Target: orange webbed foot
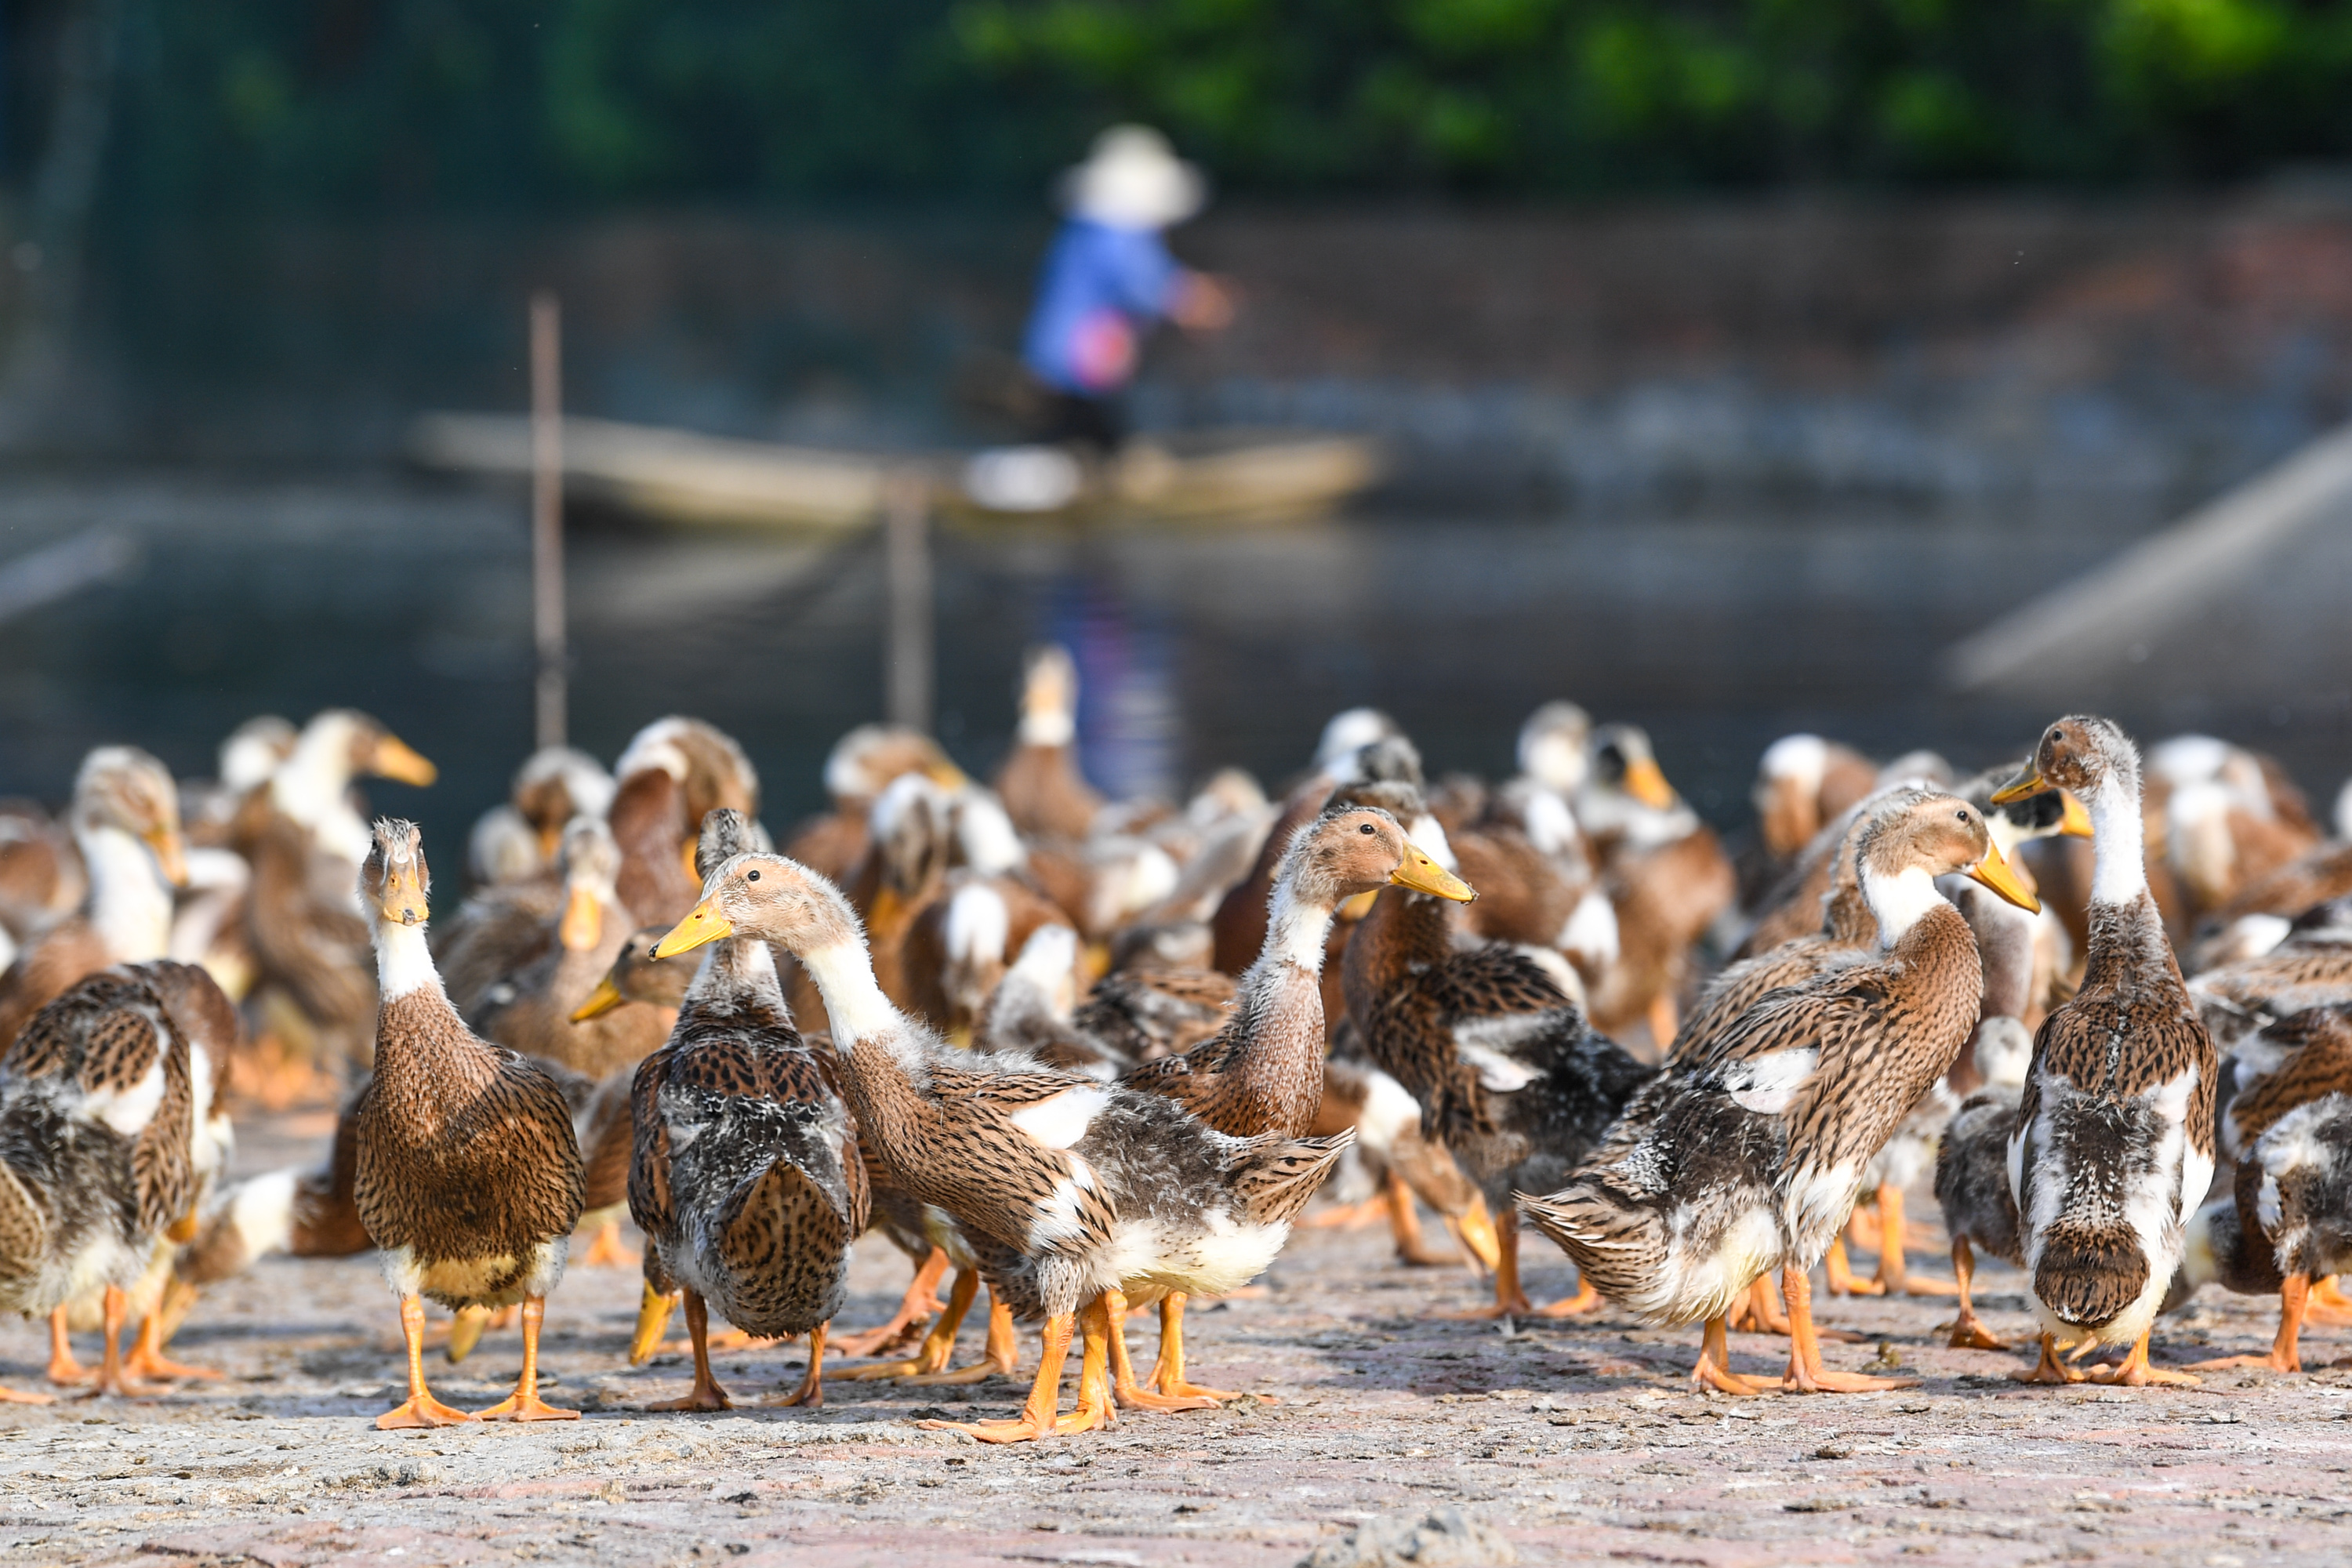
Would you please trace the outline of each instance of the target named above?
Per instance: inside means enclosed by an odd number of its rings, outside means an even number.
[[[1035,1422],[1024,1417],[1015,1419],[964,1423],[929,1419],[917,1423],[923,1429],[963,1432],[980,1441],[993,1444],[1008,1444],[1035,1440],[1056,1432],[1059,1425],[1056,1421]]]
[[[687,1394],[675,1399],[647,1403],[643,1408],[649,1412],[719,1412],[733,1408],[732,1402],[723,1390],[715,1384],[698,1386]],[[485,1412],[485,1418],[500,1418]],[[514,1404],[511,1396],[504,1405]]]
[[[478,1419],[475,1415],[448,1406],[427,1394],[420,1393],[376,1418],[375,1425],[378,1429],[392,1430],[441,1427],[471,1422]]]
[[[527,1394],[519,1391],[499,1404],[475,1414],[475,1418],[485,1421],[533,1422],[541,1421],[578,1420],[582,1413],[575,1409],[564,1409],[549,1405],[533,1392]]]
[[[1580,1280],[1579,1289],[1572,1295],[1534,1310],[1533,1316],[1554,1320],[1587,1314],[1598,1310],[1604,1304],[1602,1296],[1588,1282]]]
[[[0,1404],[17,1404],[34,1405],[55,1404],[56,1396],[47,1393],[17,1390],[0,1385]]]

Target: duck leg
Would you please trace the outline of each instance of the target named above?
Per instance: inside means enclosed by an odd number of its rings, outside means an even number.
[[[1844,1236],[1841,1236],[1831,1240],[1823,1258],[1827,1287],[1832,1295],[1881,1295],[1885,1288],[1877,1281],[1862,1279],[1853,1273],[1847,1253]]]
[[[375,1424],[380,1430],[445,1426],[476,1420],[475,1415],[442,1404],[429,1394],[423,1369],[425,1314],[422,1298],[411,1293],[400,1299],[400,1317],[407,1355],[409,1399],[378,1417]]]
[[[1495,1273],[1495,1300],[1486,1306],[1434,1314],[1438,1318],[1458,1321],[1486,1321],[1510,1316],[1534,1316],[1535,1310],[1519,1280],[1517,1262],[1517,1226],[1516,1210],[1507,1209],[1494,1216],[1498,1254]]]
[[[2040,1337],[2040,1351],[2038,1362],[2031,1371],[2017,1374],[2017,1380],[2023,1383],[2061,1385],[2084,1382],[2085,1375],[2062,1361],[2056,1352],[2054,1336],[2045,1331]]]
[[[1058,1434],[1073,1434],[1117,1425],[1108,1365],[1110,1328],[1106,1304],[1099,1297],[1083,1311],[1083,1350],[1076,1405],[1072,1414],[1056,1418],[1053,1428]]]
[[[477,1414],[479,1419],[523,1422],[580,1419],[580,1411],[553,1407],[541,1401],[537,1391],[537,1362],[538,1343],[544,1316],[544,1298],[537,1295],[526,1296],[521,1307],[523,1361],[515,1393],[497,1405]],[[689,1292],[689,1314],[694,1311]]]
[[[1654,1042],[1662,1057],[1669,1052],[1678,1033],[1679,1024],[1678,1010],[1675,997],[1670,991],[1662,991],[1650,1003],[1645,1016]]]
[[[1373,1201],[1389,1222],[1397,1260],[1408,1267],[1425,1268],[1454,1267],[1461,1263],[1461,1255],[1435,1248],[1425,1237],[1413,1193],[1402,1175],[1391,1168],[1383,1178],[1382,1190]],[[1449,1230],[1463,1222],[1448,1220]]]
[[[1989,1330],[1974,1310],[1970,1296],[1973,1269],[1973,1255],[1971,1244],[1966,1236],[1954,1237],[1951,1251],[1958,1305],[1958,1315],[1952,1326],[1948,1343],[1951,1348],[1971,1348],[1986,1350],[2001,1350],[2009,1348]]]
[[[1449,1230],[1470,1254],[1479,1268],[1492,1275],[1499,1266],[1500,1244],[1496,1221],[1482,1194],[1474,1194],[1470,1206],[1463,1215],[1446,1221]],[[1410,1202],[1411,1194],[1408,1191],[1405,1201]]]
[[[1759,1275],[1751,1284],[1747,1299],[1735,1306],[1727,1318],[1727,1328],[1739,1328],[1746,1331],[1787,1336],[1790,1331],[1789,1321],[1782,1307],[1770,1273]]]
[[[584,1267],[639,1267],[642,1261],[640,1255],[625,1247],[622,1240],[620,1226],[617,1217],[607,1217],[598,1228],[580,1261]]]
[[[818,1323],[809,1333],[809,1357],[806,1370],[800,1388],[788,1398],[772,1402],[775,1405],[818,1407],[823,1405],[822,1368],[829,1325],[829,1321]]]
[[[1161,1331],[1159,1353],[1150,1380],[1163,1395],[1179,1398],[1204,1398],[1213,1402],[1241,1398],[1240,1393],[1213,1389],[1194,1384],[1186,1379],[1182,1328],[1185,1297],[1182,1293],[1171,1293],[1163,1299],[1160,1308]]]
[[[147,1396],[163,1392],[159,1388],[141,1382],[128,1371],[121,1352],[120,1340],[129,1311],[129,1297],[121,1288],[107,1285],[102,1297],[103,1328],[103,1359],[89,1396],[110,1394],[124,1396]]]
[[[2352,1298],[2347,1298],[2336,1284],[2335,1275],[2313,1280],[2307,1298],[2306,1321],[2334,1326],[2352,1325]]]
[[[958,1269],[951,1286],[949,1300],[913,1357],[895,1362],[879,1363],[835,1373],[838,1381],[858,1381],[899,1378],[935,1373],[944,1369],[951,1356],[956,1335],[978,1289],[979,1278],[975,1270]]]
[[[1124,1320],[1129,1307],[1122,1292],[1106,1291],[1099,1301],[1108,1317],[1108,1346],[1113,1382],[1113,1398],[1121,1408],[1167,1411],[1216,1407],[1217,1400],[1201,1396],[1178,1397],[1162,1394],[1137,1383],[1124,1335]]]
[[[2124,1361],[2114,1367],[2099,1367],[2087,1374],[2089,1381],[2128,1386],[2165,1385],[2175,1386],[2200,1386],[2201,1380],[2189,1373],[2153,1366],[2148,1359],[2152,1329],[2143,1331]]]
[[[52,1310],[49,1319],[51,1353],[46,1375],[52,1384],[68,1386],[80,1385],[90,1381],[93,1374],[78,1362],[71,1350],[69,1337],[68,1306],[61,1303]]]
[[[2298,1273],[2285,1277],[2281,1289],[2281,1316],[2273,1348],[2267,1355],[2242,1355],[2191,1363],[2193,1371],[2242,1368],[2259,1368],[2283,1373],[2300,1373],[2299,1336],[2311,1292],[2311,1281],[2308,1274]]]
[[[1880,1185],[1877,1193],[1880,1240],[1877,1282],[1882,1292],[1890,1296],[1901,1294],[1937,1296],[1953,1294],[1956,1288],[1951,1283],[1928,1278],[1908,1276],[1906,1256],[1906,1229],[1904,1195],[1901,1187],[1888,1184]]]
[[[860,1356],[877,1353],[901,1342],[924,1321],[946,1310],[937,1296],[938,1285],[950,1263],[943,1249],[935,1247],[920,1264],[893,1319],[879,1327],[840,1336],[834,1345],[843,1355]]]
[[[962,1431],[983,1442],[1006,1443],[1034,1440],[1055,1431],[1059,1384],[1075,1324],[1074,1314],[1057,1314],[1045,1320],[1039,1368],[1021,1416],[1013,1419],[969,1423],[927,1420],[918,1424],[928,1429]]]
[[[981,1361],[961,1369],[908,1375],[904,1381],[910,1385],[961,1384],[977,1384],[997,1375],[1013,1375],[1017,1364],[1018,1348],[1010,1309],[991,1286],[988,1325]]]
[[[197,1287],[175,1277],[167,1281],[155,1313],[160,1321],[159,1347],[170,1343],[200,1296]]]
[[[660,1350],[670,1313],[678,1304],[682,1292],[663,1293],[656,1290],[648,1279],[643,1284],[639,1316],[628,1355],[630,1365],[641,1365]]]
[[[122,1368],[127,1375],[141,1379],[220,1379],[224,1374],[217,1370],[184,1364],[169,1360],[163,1353],[163,1312],[161,1305],[142,1319],[133,1347]]]
[[[648,1404],[645,1408],[652,1412],[682,1411],[717,1412],[732,1408],[732,1403],[711,1372],[709,1354],[707,1303],[699,1293],[690,1289],[684,1290],[684,1312],[693,1352],[694,1381],[690,1393],[679,1398]]]
[[[1765,1392],[1769,1385],[1731,1372],[1729,1365],[1727,1319],[1720,1315],[1706,1320],[1700,1352],[1691,1378],[1694,1389],[1711,1390],[1737,1396],[1752,1396]]]
[[[1867,1393],[1919,1386],[1918,1379],[1895,1379],[1830,1371],[1821,1362],[1818,1336],[1811,1318],[1811,1290],[1808,1271],[1790,1263],[1782,1269],[1782,1285],[1790,1323],[1791,1355],[1783,1385],[1788,1391],[1801,1393]]]

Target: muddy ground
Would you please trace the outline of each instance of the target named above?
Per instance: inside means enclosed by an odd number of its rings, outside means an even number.
[[[269,1261],[202,1301],[173,1349],[226,1375],[154,1398],[0,1406],[0,1563],[745,1563],[1290,1564],[1348,1543],[1352,1531],[1450,1508],[1496,1533],[1425,1548],[1421,1563],[1604,1561],[1656,1563],[2154,1562],[2223,1567],[2352,1558],[2352,1329],[2312,1330],[2304,1377],[2220,1373],[2197,1390],[2024,1389],[2009,1381],[2015,1357],[1940,1348],[1947,1300],[1823,1300],[1822,1318],[1866,1338],[1829,1347],[1832,1365],[1908,1368],[1925,1380],[1916,1391],[1863,1396],[1730,1400],[1688,1390],[1695,1331],[1649,1330],[1609,1310],[1573,1322],[1463,1322],[1431,1316],[1482,1299],[1468,1271],[1400,1268],[1381,1231],[1302,1231],[1255,1296],[1193,1312],[1195,1376],[1259,1396],[1212,1413],[1125,1415],[1114,1431],[1002,1449],[916,1426],[922,1416],[1011,1415],[1024,1390],[1003,1381],[969,1390],[834,1384],[820,1412],[756,1405],[799,1379],[799,1347],[720,1357],[720,1373],[743,1406],[725,1415],[647,1415],[642,1405],[685,1391],[683,1355],[632,1370],[623,1355],[638,1295],[635,1270],[576,1268],[551,1303],[543,1363],[551,1399],[586,1410],[580,1423],[379,1434],[370,1422],[401,1394],[394,1306],[370,1261]],[[2159,1336],[2164,1363],[2267,1348],[2274,1306],[2209,1293]],[[493,1332],[460,1368],[432,1362],[440,1395],[471,1408],[500,1398],[519,1363],[519,1338]],[[859,1249],[849,1323],[879,1321],[907,1282],[906,1261],[873,1240]],[[0,1328],[0,1381],[37,1387],[47,1343],[37,1324]],[[247,1131],[239,1163],[249,1170],[299,1155],[317,1118]],[[1989,1265],[1980,1298],[1997,1331],[2022,1333],[2029,1321],[2016,1272]],[[1566,1263],[1536,1241],[1529,1284],[1539,1300],[1568,1289]],[[1735,1335],[1738,1370],[1776,1371],[1782,1342]],[[1914,1267],[1943,1273],[1941,1258],[1922,1244]]]

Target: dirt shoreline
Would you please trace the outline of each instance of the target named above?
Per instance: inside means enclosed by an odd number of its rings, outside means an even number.
[[[1696,1331],[1648,1330],[1611,1310],[1570,1322],[1475,1323],[1427,1316],[1481,1300],[1468,1272],[1402,1269],[1378,1232],[1302,1231],[1256,1295],[1192,1314],[1195,1376],[1257,1397],[1213,1413],[1124,1415],[1116,1430],[1003,1450],[915,1426],[926,1415],[1011,1415],[1023,1389],[1001,1380],[970,1390],[834,1383],[821,1412],[753,1406],[798,1383],[799,1346],[719,1357],[720,1375],[745,1407],[715,1417],[648,1415],[640,1406],[686,1388],[682,1354],[631,1370],[623,1353],[637,1300],[635,1270],[574,1268],[551,1304],[545,1349],[551,1399],[587,1410],[581,1423],[379,1434],[371,1418],[398,1397],[400,1363],[392,1303],[371,1260],[268,1262],[199,1303],[173,1352],[227,1374],[153,1398],[0,1406],[0,1563],[48,1564],[670,1563],[1288,1565],[1364,1522],[1453,1507],[1501,1531],[1523,1563],[1599,1561],[1687,1563],[2145,1562],[2220,1567],[2345,1561],[2352,1547],[2352,1329],[2309,1331],[2303,1378],[2222,1372],[2197,1390],[2026,1389],[2008,1381],[2018,1357],[1941,1348],[1948,1300],[1823,1300],[1822,1319],[1866,1337],[1828,1348],[1832,1365],[1899,1364],[1925,1379],[1921,1389],[1861,1397],[1722,1399],[1687,1390]],[[2170,1363],[2267,1348],[2275,1304],[2209,1292],[2159,1334],[2158,1359]],[[520,1356],[512,1331],[490,1334],[462,1368],[430,1362],[438,1394],[468,1408],[500,1398]],[[907,1264],[873,1239],[857,1255],[849,1323],[879,1321],[905,1286]],[[38,1324],[0,1328],[0,1382],[37,1388],[47,1344]],[[2029,1322],[2016,1272],[1988,1266],[1980,1300],[1996,1332],[2021,1335]],[[1566,1265],[1538,1243],[1528,1272],[1538,1300],[1567,1289]],[[1735,1335],[1738,1370],[1776,1371],[1780,1342]],[[253,1169],[299,1145],[257,1129],[240,1163]]]

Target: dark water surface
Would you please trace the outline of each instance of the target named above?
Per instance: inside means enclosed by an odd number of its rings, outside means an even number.
[[[961,762],[986,771],[1008,744],[1021,648],[1048,634],[1077,645],[1088,679],[1087,765],[1113,786],[1178,788],[1230,762],[1275,783],[1304,764],[1323,720],[1354,702],[1387,707],[1419,739],[1433,770],[1506,771],[1517,722],[1540,701],[1561,695],[1651,729],[1668,775],[1719,825],[1739,825],[1758,752],[1790,729],[1816,728],[1884,755],[1934,745],[1967,766],[2017,753],[2049,714],[2046,701],[1956,700],[1937,684],[1934,659],[1948,642],[2106,555],[2155,521],[1936,516],[1893,507],[1822,518],[1727,511],[1622,520],[1372,519],[1251,531],[943,531],[938,535],[939,730]],[[445,770],[433,790],[371,785],[375,806],[417,816],[450,872],[463,832],[529,749],[530,718],[528,557],[520,497],[402,481],[155,477],[16,479],[0,489],[0,790],[60,801],[83,751],[117,739],[145,744],[183,773],[210,773],[217,740],[251,714],[348,704],[372,710]],[[640,724],[668,710],[699,713],[740,735],[762,772],[771,819],[781,825],[820,804],[819,768],[833,740],[881,705],[879,541],[667,530],[583,516],[571,528],[574,741],[610,760]],[[2277,751],[2313,791],[2332,793],[2352,758],[2340,712],[2208,710],[2146,702],[2121,716],[2148,731],[2194,721]],[[61,541],[115,541],[123,561],[103,582],[9,614],[9,564]]]

